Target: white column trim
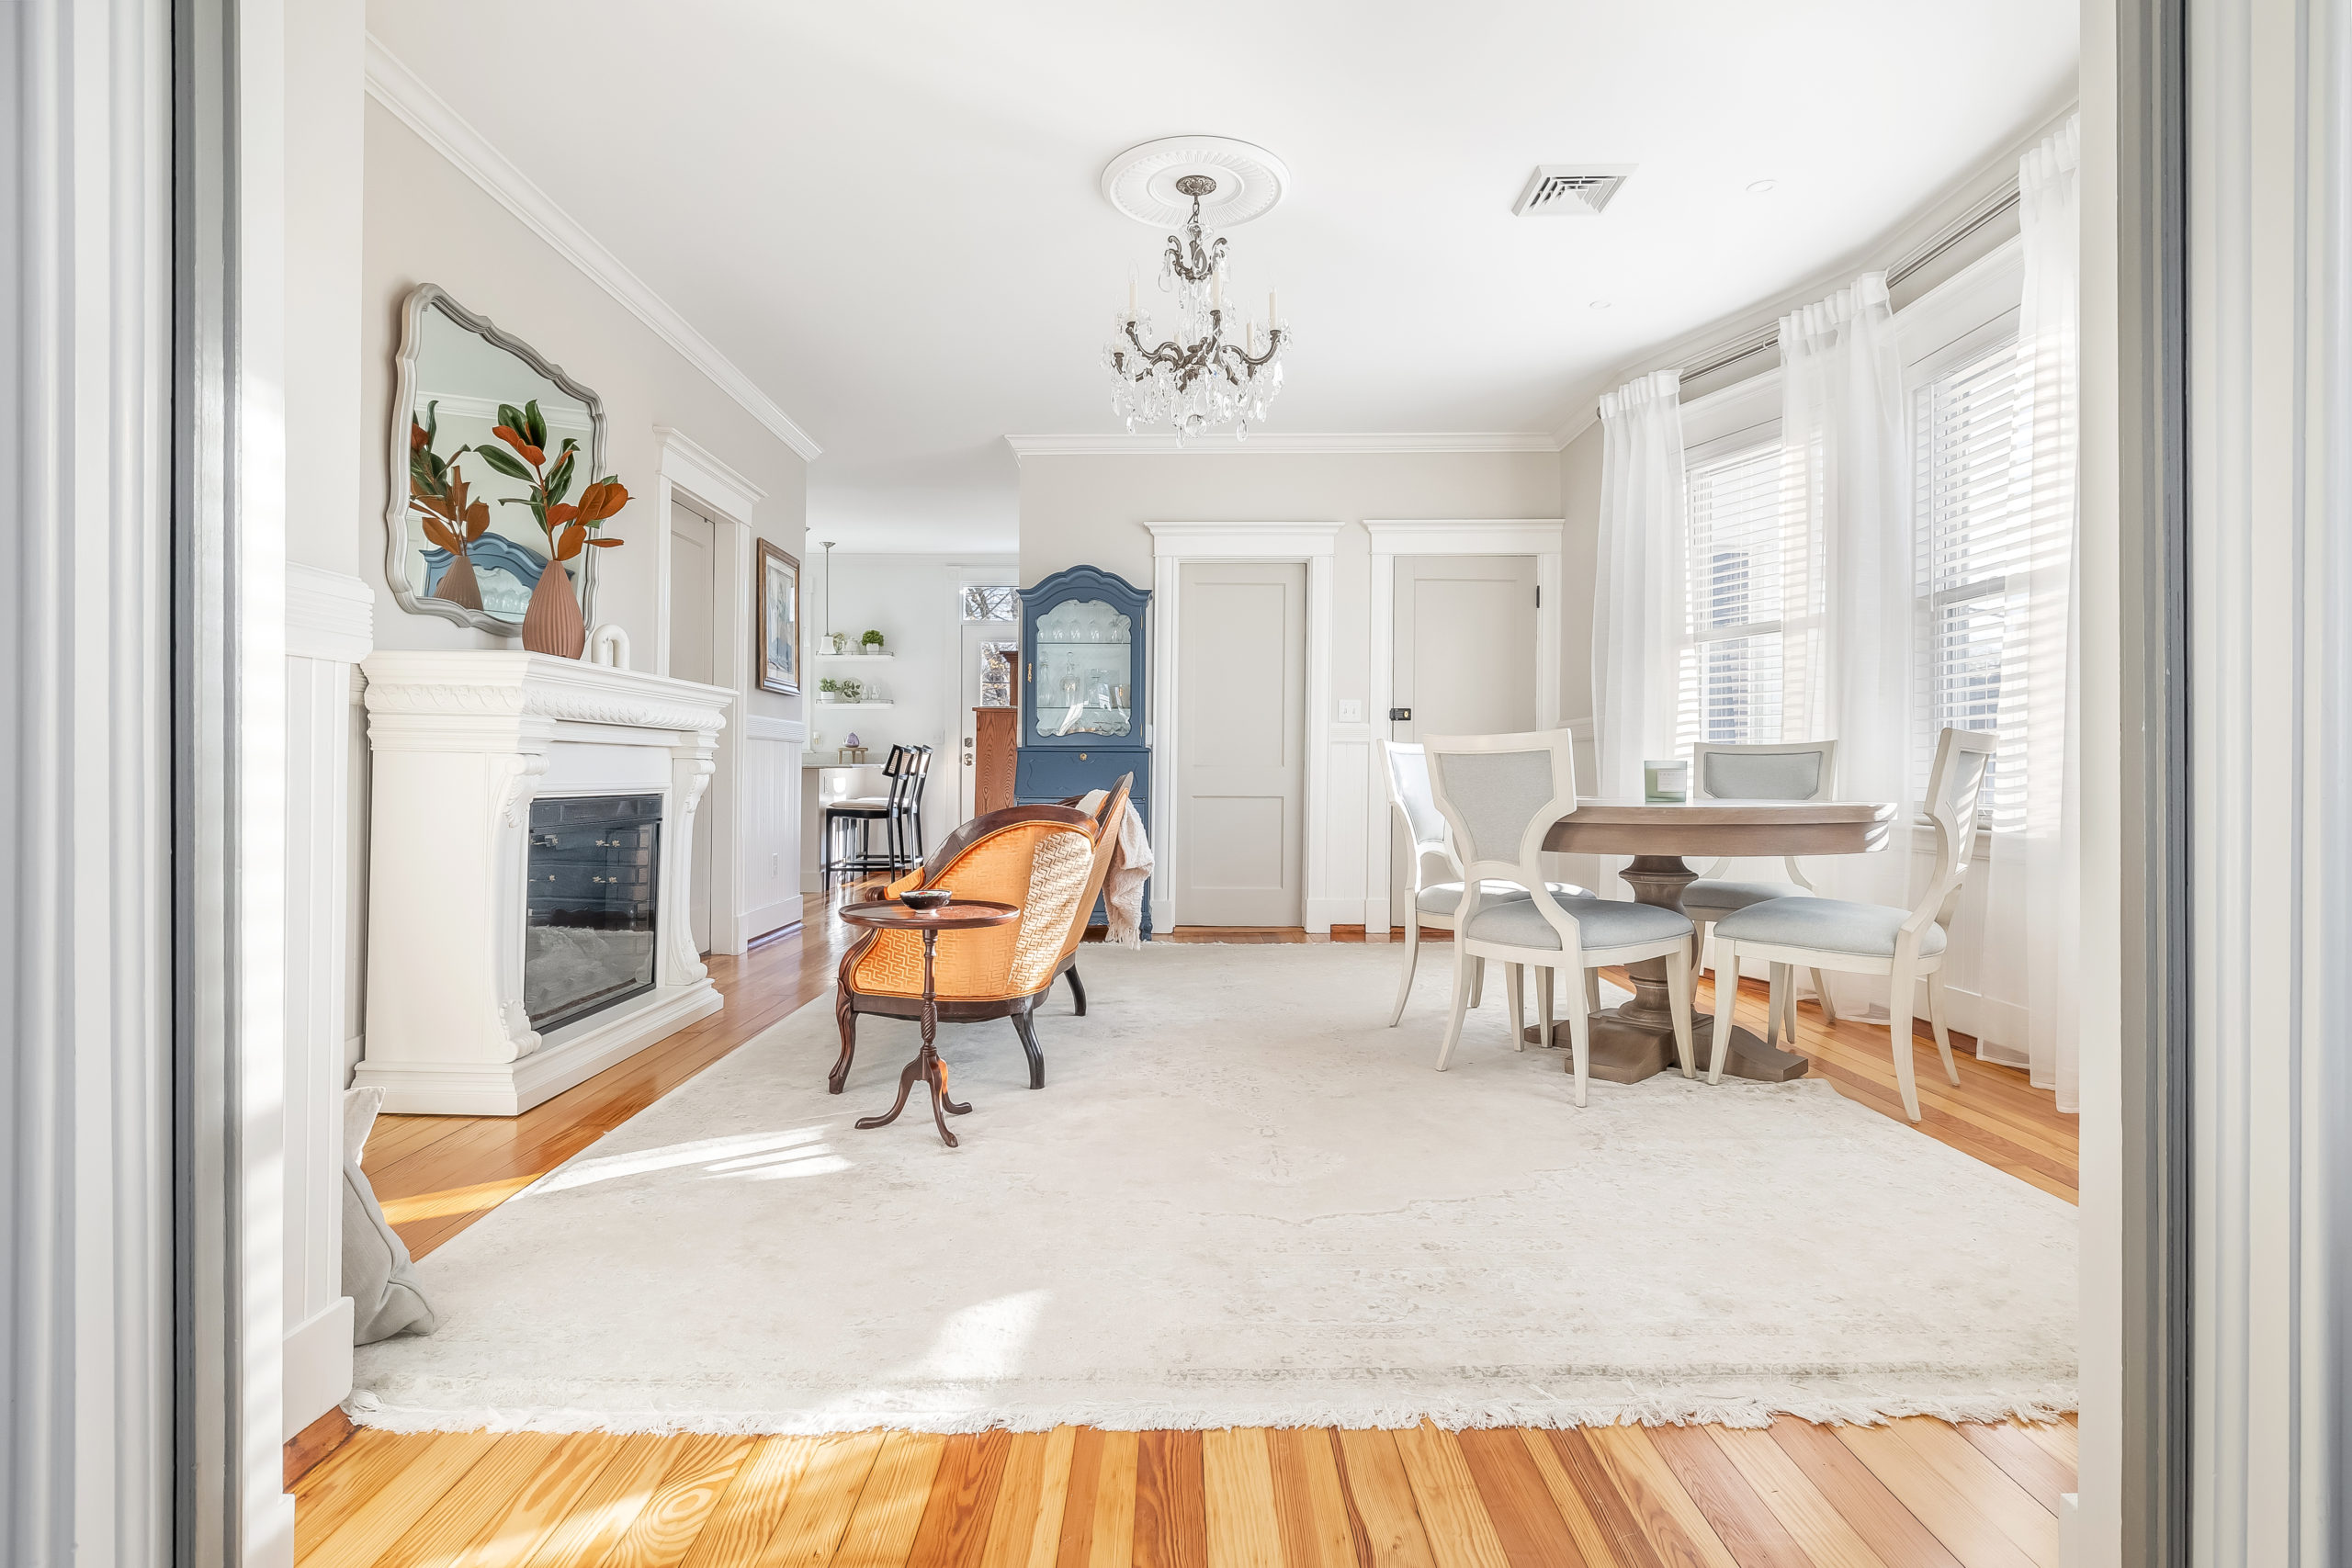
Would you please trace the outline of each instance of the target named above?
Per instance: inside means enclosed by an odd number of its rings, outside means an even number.
[[[1363,524],[1371,536],[1371,601],[1367,614],[1369,640],[1368,709],[1376,735],[1386,736],[1387,713],[1393,705],[1396,560],[1399,555],[1531,555],[1536,558],[1539,594],[1534,656],[1537,725],[1541,729],[1563,727],[1561,671],[1564,632],[1564,519],[1506,520],[1461,519],[1366,519]],[[1365,920],[1368,930],[1390,930],[1395,912],[1389,908],[1392,823],[1380,759],[1374,747],[1368,787],[1379,808],[1367,813]]]
[[[716,682],[735,692],[734,714],[747,715],[755,676],[751,660],[753,513],[766,491],[676,428],[656,425],[653,432],[656,441],[655,631],[650,662],[653,672],[668,675],[670,662],[671,508],[681,496],[715,524],[713,599],[720,656]],[[749,835],[742,749],[738,734],[721,732],[703,825],[712,835],[710,904],[712,952],[740,955],[747,946],[746,912],[741,907],[741,847]]]
[[[1170,868],[1182,836],[1181,809],[1175,788],[1175,758],[1179,737],[1177,635],[1181,621],[1181,565],[1187,561],[1297,560],[1307,567],[1306,641],[1307,716],[1302,784],[1302,913],[1308,931],[1329,931],[1329,863],[1324,839],[1329,810],[1329,758],[1332,674],[1332,564],[1340,522],[1148,522],[1154,547],[1152,711],[1157,716],[1151,726],[1154,860],[1162,871],[1152,879],[1154,929],[1172,929],[1178,919]]]

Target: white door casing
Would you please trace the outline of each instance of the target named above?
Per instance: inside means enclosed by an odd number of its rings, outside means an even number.
[[[1149,619],[1151,715],[1144,739],[1151,748],[1152,840],[1156,865],[1176,865],[1185,831],[1174,763],[1182,741],[1178,635],[1183,613],[1180,570],[1184,561],[1303,561],[1306,569],[1305,616],[1306,741],[1303,768],[1304,923],[1308,931],[1328,931],[1332,922],[1324,829],[1329,814],[1328,756],[1330,743],[1332,562],[1340,522],[1162,522],[1147,524],[1154,541],[1154,594]],[[1152,922],[1157,930],[1173,929],[1182,918],[1170,875],[1152,877]]]
[[[672,528],[674,502],[684,499],[713,526],[711,601],[714,666],[709,683],[729,688],[738,696],[732,711],[739,718],[719,736],[715,770],[700,813],[701,835],[708,838],[708,952],[741,954],[752,932],[746,929],[743,860],[750,839],[752,796],[763,791],[746,788],[745,767],[752,677],[751,610],[753,512],[765,491],[677,430],[657,426],[654,431],[659,455],[653,507],[665,525],[654,531],[657,622],[652,661],[655,673],[669,675],[673,638]],[[797,836],[797,766],[785,787],[795,794],[782,830]],[[781,847],[783,864],[797,864],[797,843]]]
[[[1187,826],[1179,858],[1161,872],[1173,883],[1172,896],[1190,924],[1286,928],[1303,923],[1303,837],[1306,564],[1293,561],[1185,562],[1178,572],[1185,617],[1177,630],[1182,747],[1174,755],[1177,794]]]
[[[1370,697],[1368,705],[1375,736],[1385,727],[1378,723],[1393,705],[1394,619],[1384,607],[1394,604],[1397,556],[1532,555],[1541,599],[1535,620],[1535,723],[1539,729],[1562,725],[1561,686],[1564,519],[1529,520],[1364,520],[1372,539]],[[1391,821],[1385,810],[1366,814],[1366,928],[1385,930],[1390,926]],[[1365,770],[1371,800],[1386,799],[1377,747],[1366,745]]]
[[[669,512],[670,552],[667,671],[677,679],[714,684],[718,679],[716,636],[717,530],[715,525],[673,492]],[[712,864],[711,834],[695,835],[688,919],[697,953],[711,952],[714,902],[709,885]]]
[[[966,584],[1018,586],[1020,570],[1015,562],[951,563],[944,567],[943,579],[949,629],[942,643],[943,732],[937,744],[932,784],[926,798],[926,845],[937,845],[948,832],[974,815],[976,768],[972,756],[976,723],[972,712],[978,696],[978,648],[983,642],[1006,641],[1019,645],[1020,622],[965,622],[961,592]],[[951,779],[943,764],[951,761],[956,764]]]

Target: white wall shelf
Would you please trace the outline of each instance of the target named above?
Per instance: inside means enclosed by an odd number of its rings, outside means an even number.
[[[818,650],[814,655],[815,659],[831,661],[859,663],[864,662],[883,662],[894,660],[896,655],[891,653],[875,654],[847,653],[838,654]]]
[[[820,707],[851,709],[888,709],[896,706],[895,703],[890,701],[874,701],[842,702],[820,699],[814,705]]]

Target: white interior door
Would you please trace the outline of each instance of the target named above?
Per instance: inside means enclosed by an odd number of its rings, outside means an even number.
[[[1536,726],[1537,561],[1532,556],[1403,556],[1396,560],[1393,682],[1395,707],[1411,716],[1388,723],[1389,738],[1405,742],[1430,735],[1479,735],[1529,731]],[[1396,920],[1408,907],[1409,847],[1398,829],[1392,843],[1390,907]]]
[[[716,590],[718,581],[717,528],[709,519],[673,500],[671,510],[670,570],[669,672],[676,679],[717,684],[719,669]],[[697,953],[708,953],[711,947],[711,815],[717,805],[711,794],[705,795],[691,847],[692,863],[687,914]]]
[[[1302,562],[1188,563],[1180,570],[1177,666],[1180,715],[1176,784],[1181,803],[1172,889],[1179,920],[1185,925],[1296,926],[1303,923],[1303,846],[1306,567]]]

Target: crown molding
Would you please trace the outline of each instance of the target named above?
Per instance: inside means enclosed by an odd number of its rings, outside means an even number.
[[[1206,456],[1435,454],[1440,453],[1553,453],[1560,449],[1553,435],[1545,433],[1425,432],[1421,433],[1257,434],[1245,441],[1198,438],[1180,446],[1171,434],[1082,434],[1008,435],[1004,438],[1018,457],[1041,457],[1157,455]]]
[[[740,368],[554,201],[371,34],[367,40],[365,80],[367,93],[639,319],[807,461],[821,456],[822,447]]]

